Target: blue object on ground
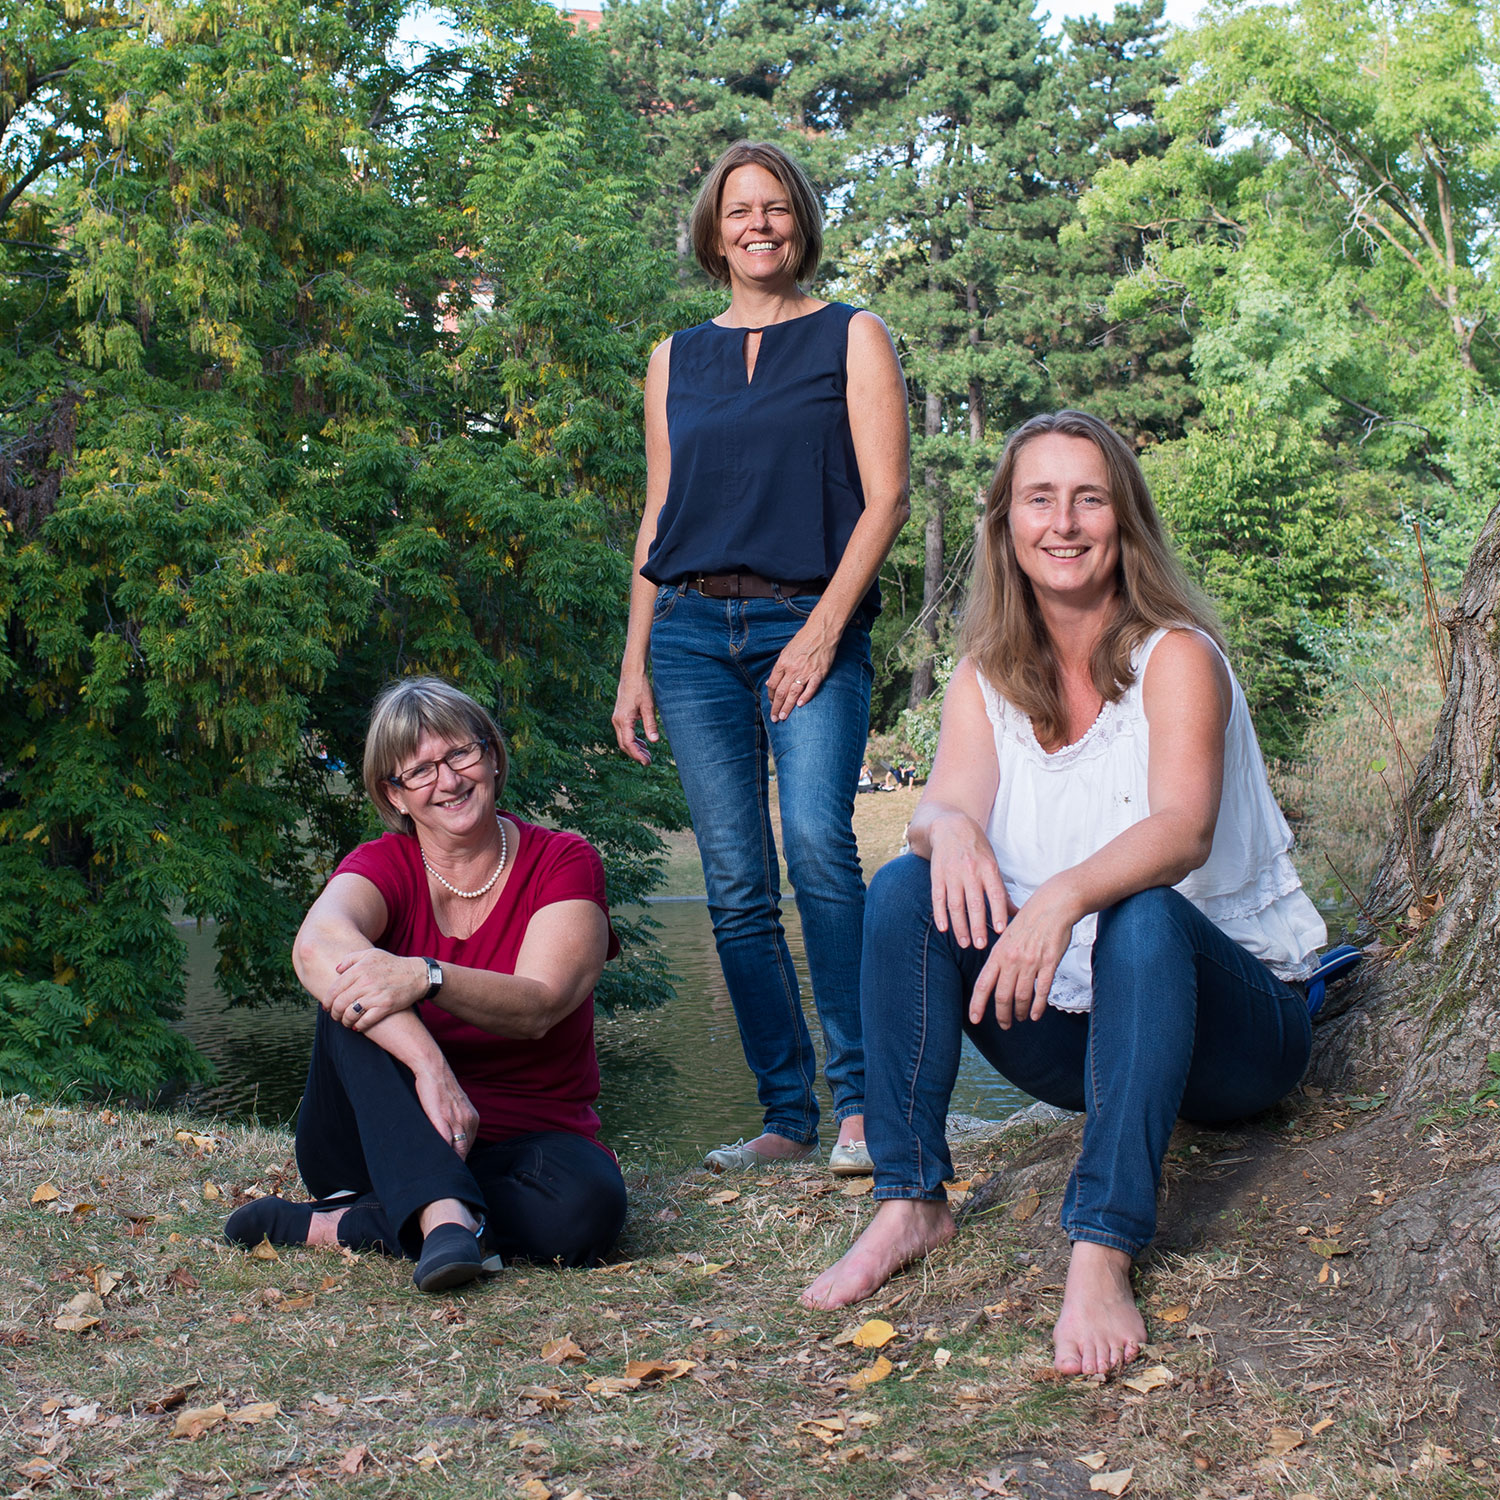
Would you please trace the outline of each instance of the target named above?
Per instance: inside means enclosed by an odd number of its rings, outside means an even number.
[[[1309,1017],[1316,1017],[1324,1002],[1327,984],[1345,975],[1360,961],[1362,954],[1358,949],[1348,945],[1338,945],[1322,955],[1318,966],[1305,982]]]

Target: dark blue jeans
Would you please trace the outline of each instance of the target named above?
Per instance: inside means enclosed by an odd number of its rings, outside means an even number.
[[[908,854],[882,868],[870,884],[862,972],[862,1002],[868,1073],[866,1137],[875,1165],[874,1197],[943,1200],[952,1169],[944,1127],[965,1031],[992,1065],[1016,1087],[1055,1106],[1085,1113],[1082,1148],[1064,1197],[1060,1220],[1068,1236],[1138,1254],[1154,1237],[1161,1166],[1177,1118],[1217,1126],[1266,1109],[1296,1085],[1308,1064],[1312,1035],[1304,995],[1230,940],[1177,891],[1162,887],[1143,891],[1100,913],[1093,955],[1093,1012],[1075,1015],[1049,1007],[1042,1018],[1000,1029],[990,1009],[978,1026],[967,1022],[968,999],[990,949],[962,948],[933,922],[929,865]]]
[[[658,593],[650,638],[653,688],[688,804],[702,862],[717,949],[747,1060],[756,1077],[766,1130],[806,1144],[817,1137],[816,1062],[780,917],[779,866],[770,815],[768,756],[775,759],[784,853],[801,920],[813,996],[826,1041],[826,1074],[838,1119],[863,1112],[864,1074],[858,978],[865,891],[851,822],[868,729],[871,671],[868,631],[858,620],[847,626],[829,675],[815,696],[779,723],[771,722],[767,680],[780,654],[819,601],[815,598],[714,600],[682,587],[663,587]]]

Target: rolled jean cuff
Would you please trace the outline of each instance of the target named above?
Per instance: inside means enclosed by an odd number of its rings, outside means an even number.
[[[1081,1242],[1091,1243],[1123,1252],[1134,1259],[1144,1252],[1150,1242],[1136,1243],[1102,1230],[1064,1224],[1064,1230],[1071,1244]]]
[[[762,1133],[776,1135],[802,1146],[815,1146],[818,1141],[816,1127],[810,1136],[803,1134],[803,1127],[795,1127],[776,1122],[768,1122],[763,1125]]]
[[[856,1116],[864,1116],[865,1108],[863,1102],[847,1104],[835,1109],[836,1123],[841,1123],[846,1119]]]
[[[933,1192],[925,1189],[896,1186],[894,1187],[874,1187],[871,1197],[877,1201],[921,1201],[947,1203],[947,1194],[945,1188],[941,1186]]]

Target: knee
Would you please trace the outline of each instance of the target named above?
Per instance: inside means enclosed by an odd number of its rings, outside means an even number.
[[[1179,908],[1186,901],[1178,892],[1166,887],[1153,887],[1136,893],[1099,912],[1094,947],[1095,962],[1116,959],[1134,964],[1149,963],[1163,959],[1180,948]]]
[[[930,865],[928,861],[908,852],[883,865],[872,878],[867,895],[867,923],[877,915],[888,923],[900,922],[915,914],[925,919],[931,915],[932,893]]]

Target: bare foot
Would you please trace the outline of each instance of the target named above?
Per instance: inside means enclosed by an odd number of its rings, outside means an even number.
[[[1130,1282],[1131,1257],[1123,1251],[1081,1240],[1073,1244],[1062,1310],[1054,1330],[1055,1368],[1063,1374],[1100,1374],[1136,1359],[1147,1335],[1144,1322],[1137,1308]]]
[[[473,1212],[457,1199],[436,1200],[424,1206],[419,1215],[419,1226],[424,1237],[441,1224],[454,1223],[477,1232],[479,1224]]]
[[[800,1299],[803,1306],[815,1310],[833,1310],[869,1297],[900,1269],[945,1244],[957,1231],[946,1201],[891,1199],[882,1202],[869,1226],[848,1252],[807,1287]]]
[[[865,1141],[864,1118],[862,1114],[848,1117],[840,1123],[838,1139],[838,1144],[844,1145]]]
[[[337,1226],[346,1212],[346,1207],[315,1212],[310,1219],[307,1241],[309,1246],[330,1247],[337,1247]]]
[[[743,1149],[763,1158],[777,1160],[798,1161],[813,1155],[817,1149],[815,1145],[798,1142],[776,1134],[767,1132],[744,1144]]]

